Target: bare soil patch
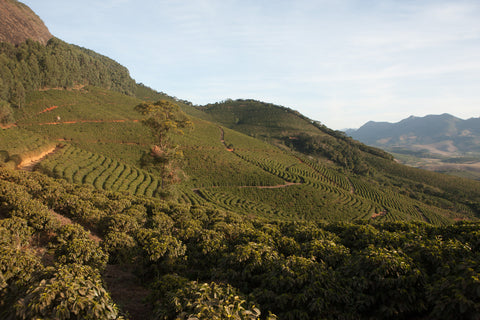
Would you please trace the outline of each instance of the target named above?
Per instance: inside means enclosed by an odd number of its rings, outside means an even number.
[[[32,171],[35,165],[42,161],[42,160],[48,156],[48,155],[53,154],[61,148],[59,145],[57,145],[43,152],[33,156],[22,159],[21,163],[17,166],[18,169],[28,171]]]
[[[128,319],[135,320],[149,319],[151,317],[152,307],[145,301],[151,291],[140,285],[139,279],[135,276],[131,270],[125,266],[115,265],[107,265],[107,267],[103,277],[107,285],[108,291],[110,292],[113,299],[120,307],[124,311],[128,313]]]

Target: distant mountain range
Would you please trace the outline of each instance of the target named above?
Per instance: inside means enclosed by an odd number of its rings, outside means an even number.
[[[402,163],[424,169],[452,174],[475,179],[480,179],[480,118],[472,118],[464,120],[449,114],[429,115],[423,117],[416,117],[412,116],[397,123],[379,122],[370,121],[356,130],[350,129],[345,131],[347,135],[368,145],[378,147],[394,154],[396,159]]]
[[[439,115],[428,115],[424,117],[418,117],[412,116],[397,123],[379,122],[370,121],[355,131],[351,129],[345,132],[351,137],[369,145],[380,147],[392,151],[403,151],[407,150],[433,154],[444,156],[465,155],[480,152],[480,118],[472,118],[465,120],[456,117],[449,114],[443,114]]]

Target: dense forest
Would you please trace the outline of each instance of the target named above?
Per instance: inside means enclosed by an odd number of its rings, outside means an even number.
[[[0,43],[0,99],[19,107],[24,105],[26,92],[46,88],[70,88],[76,85],[83,85],[88,84],[106,88],[130,95],[134,95],[136,88],[136,83],[130,76],[127,69],[111,59],[84,48],[68,44],[56,38],[51,38],[46,46],[34,41],[29,40],[17,46],[4,42]]]

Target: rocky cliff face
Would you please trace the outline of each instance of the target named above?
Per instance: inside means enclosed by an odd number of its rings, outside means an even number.
[[[16,45],[21,43],[28,39],[35,40],[45,45],[52,36],[48,29],[40,18],[27,6],[15,0],[0,0],[0,42],[8,42]]]

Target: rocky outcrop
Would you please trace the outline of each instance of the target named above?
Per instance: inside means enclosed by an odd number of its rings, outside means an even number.
[[[22,3],[15,0],[0,0],[0,42],[7,42],[17,45],[29,39],[45,44],[52,36],[48,29],[43,22],[29,7]]]

